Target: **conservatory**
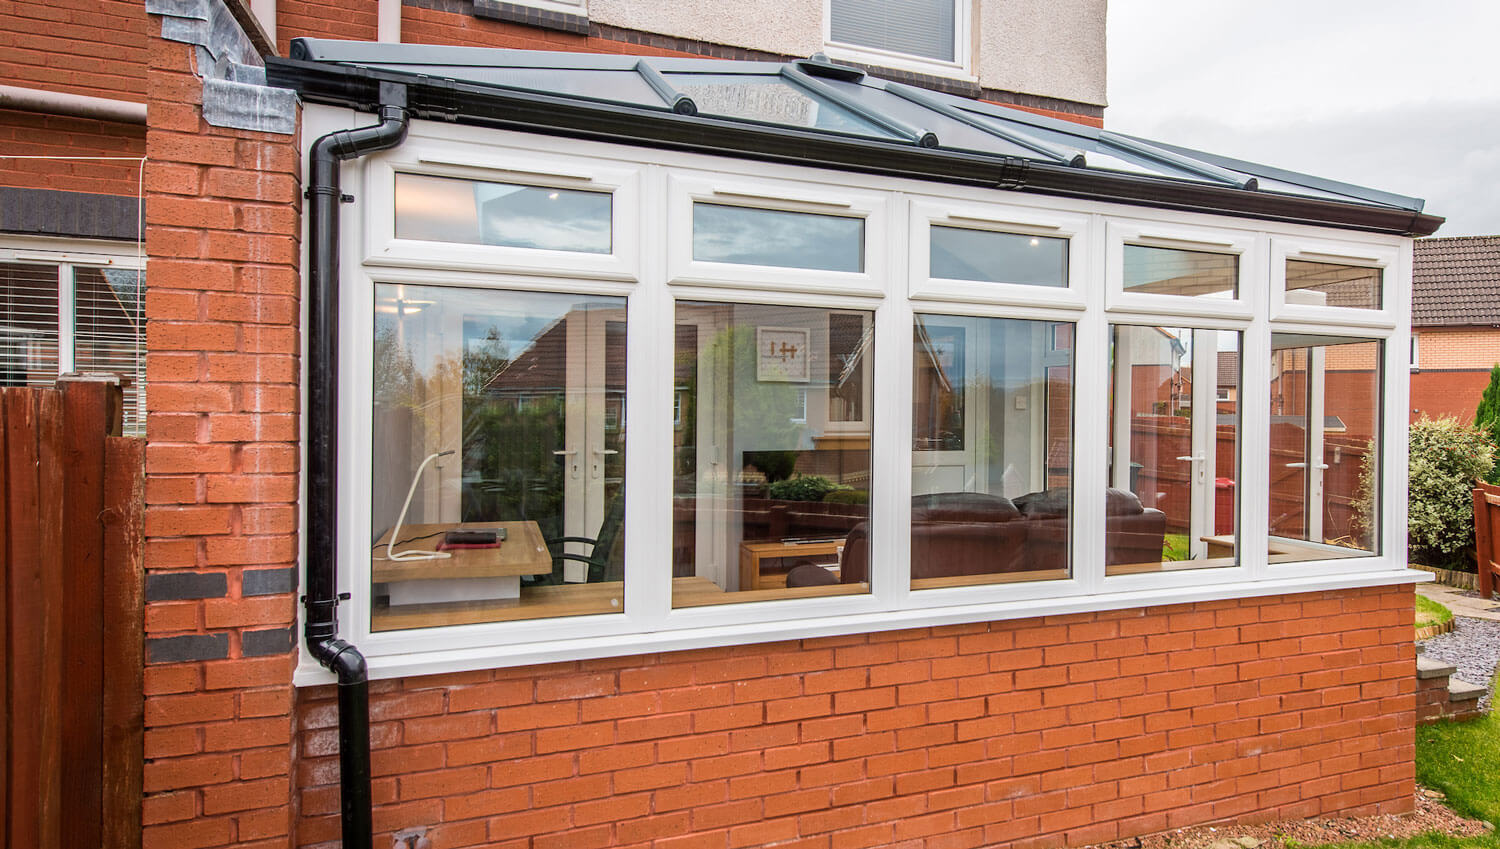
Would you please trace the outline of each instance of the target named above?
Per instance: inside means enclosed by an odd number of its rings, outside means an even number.
[[[1405,562],[1405,421],[1412,237],[1437,228],[1420,201],[1151,142],[877,79],[820,57],[784,65],[301,40],[269,72],[305,98],[304,141],[371,123],[382,108],[411,118],[398,144],[341,163],[345,203],[336,224],[336,399],[324,410],[338,442],[332,541],[344,630],[380,677],[1150,605],[1416,582]],[[310,661],[298,680],[324,680]]]

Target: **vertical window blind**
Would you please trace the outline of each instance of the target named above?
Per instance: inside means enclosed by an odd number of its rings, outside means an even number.
[[[56,266],[0,263],[0,385],[14,387],[51,384],[59,374],[58,302],[59,270]]]
[[[946,62],[956,61],[955,49],[956,33],[956,0],[830,0],[830,34],[833,41],[913,55]]]
[[[141,313],[141,295],[144,285],[144,273],[133,269],[74,267],[74,371],[113,374],[119,375],[124,397],[123,430],[127,433],[143,432],[143,403],[144,363],[142,354]]]

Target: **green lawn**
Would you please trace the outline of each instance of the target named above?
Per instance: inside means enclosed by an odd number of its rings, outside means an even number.
[[[1163,562],[1169,562],[1184,561],[1190,559],[1188,536],[1184,534],[1169,534],[1165,534],[1163,549]]]
[[[1420,628],[1425,626],[1445,623],[1451,621],[1453,617],[1452,613],[1446,606],[1416,594],[1416,607],[1415,626]]]

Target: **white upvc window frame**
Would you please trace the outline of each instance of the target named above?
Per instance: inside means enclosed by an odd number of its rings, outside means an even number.
[[[1320,325],[1270,320],[1267,255],[1272,237],[1320,241],[1345,235],[1322,228],[1161,211],[1149,230],[1197,238],[1227,242],[1240,252],[1240,298],[1235,301],[1152,296],[1122,299],[1108,289],[1112,273],[1118,283],[1122,245],[1143,223],[1138,208],[1063,198],[1012,197],[981,187],[955,186],[939,197],[931,183],[549,137],[544,159],[599,173],[629,172],[613,210],[639,223],[639,230],[615,229],[616,256],[633,256],[633,264],[601,271],[582,253],[517,258],[509,248],[483,256],[455,254],[445,242],[437,253],[365,251],[375,218],[393,201],[391,183],[368,174],[423,155],[455,157],[481,143],[502,168],[536,161],[536,135],[415,121],[405,146],[344,164],[346,186],[364,186],[361,201],[345,207],[341,246],[346,261],[340,288],[343,334],[340,340],[339,585],[355,594],[342,618],[347,636],[365,651],[375,678],[941,625],[1421,581],[1423,575],[1404,569],[1405,521],[1390,496],[1405,490],[1405,447],[1389,436],[1404,423],[1408,326],[1369,328],[1346,319]],[[370,626],[369,504],[374,286],[377,281],[622,296],[627,299],[627,490],[624,612],[372,633]],[[1269,405],[1270,333],[1274,329],[1387,339],[1384,396],[1381,556],[1268,566],[1265,498],[1238,498],[1239,567],[1104,578],[1107,416],[1090,415],[1081,400],[1106,398],[1109,325],[1141,322],[1242,331],[1240,492],[1266,492]],[[870,594],[671,609],[671,506],[676,302],[685,300],[788,305],[874,311],[871,579]],[[914,591],[909,586],[913,316],[917,313],[1069,322],[1074,324],[1072,573],[1068,579]],[[942,216],[979,209],[1023,212],[1070,233],[1069,289],[1023,286],[1024,301],[1006,290],[968,299],[942,281],[918,280],[913,236]],[[858,274],[691,261],[690,224],[694,196],[721,203],[717,187],[738,191],[740,205],[826,213],[829,205],[866,217],[865,271]],[[307,110],[304,138],[370,122],[369,116],[313,105]],[[1410,279],[1410,243],[1382,235],[1347,240],[1399,251],[1392,279]],[[296,678],[298,684],[326,683],[329,675],[304,653]]]
[[[822,38],[825,54],[834,59],[927,75],[973,81],[977,80],[974,68],[974,0],[951,0],[955,3],[954,26],[954,61],[950,62],[934,58],[833,40],[831,0],[822,0]]]
[[[1271,294],[1271,319],[1276,322],[1337,325],[1346,328],[1395,329],[1401,316],[1396,307],[1397,291],[1394,271],[1400,259],[1400,251],[1396,246],[1376,245],[1348,240],[1272,237],[1270,250]],[[1287,262],[1296,260],[1377,269],[1381,271],[1381,308],[1375,310],[1358,308],[1288,303],[1286,286]]]
[[[1255,315],[1256,282],[1263,279],[1264,245],[1253,231],[1185,224],[1172,220],[1122,219],[1111,219],[1106,226],[1107,254],[1105,269],[1106,307],[1109,311],[1161,317],[1169,321],[1197,319],[1232,320],[1247,324]],[[1126,245],[1238,256],[1238,278],[1235,298],[1213,298],[1134,292],[1127,290],[1124,284],[1124,253]]]
[[[394,205],[366,205],[364,245],[358,254],[366,264],[399,267],[455,268],[615,280],[634,280],[640,272],[639,166],[624,166],[611,162],[456,139],[447,141],[418,135],[394,150],[392,155],[372,159],[364,169],[364,196],[370,198],[390,196],[398,173],[611,194],[611,252],[602,254],[506,246],[402,239],[396,236]]]
[[[746,175],[675,170],[668,178],[666,219],[667,277],[672,284],[715,286],[740,289],[884,296],[886,278],[892,266],[887,250],[891,201],[888,194],[820,183],[785,179],[772,180]],[[699,260],[693,257],[693,211],[696,203],[764,210],[861,219],[863,223],[863,270],[856,272],[758,265]]]
[[[75,371],[76,353],[76,287],[75,268],[120,268],[145,272],[145,260],[136,243],[95,240],[2,235],[0,239],[0,262],[53,267],[57,269],[57,303],[58,375]],[[145,331],[142,327],[139,369],[141,393],[144,392]],[[144,407],[138,399],[139,421],[144,428]]]
[[[1082,311],[1086,304],[1084,288],[1091,275],[1089,232],[1091,219],[1086,215],[999,203],[982,204],[918,195],[910,200],[909,223],[908,297],[915,301],[961,304],[996,304],[1023,308],[1044,307]],[[1068,240],[1066,285],[1062,287],[937,278],[931,276],[931,239],[933,226]]]

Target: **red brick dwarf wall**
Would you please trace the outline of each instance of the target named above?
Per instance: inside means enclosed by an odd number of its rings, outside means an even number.
[[[1412,590],[1402,587],[1295,595],[882,633],[376,682],[371,702],[376,831],[425,827],[434,847],[599,847],[945,847],[1082,845],[1203,822],[1411,810],[1414,787]],[[331,848],[339,838],[335,709],[332,687],[298,691],[297,842]]]
[[[192,47],[151,37],[149,77],[151,99],[147,173],[147,377],[151,384],[146,471],[146,621],[144,846],[148,849],[190,849],[208,846],[265,847],[290,845],[292,730],[298,465],[298,253],[300,194],[296,138],[210,128],[199,117],[201,81],[191,73]]]

